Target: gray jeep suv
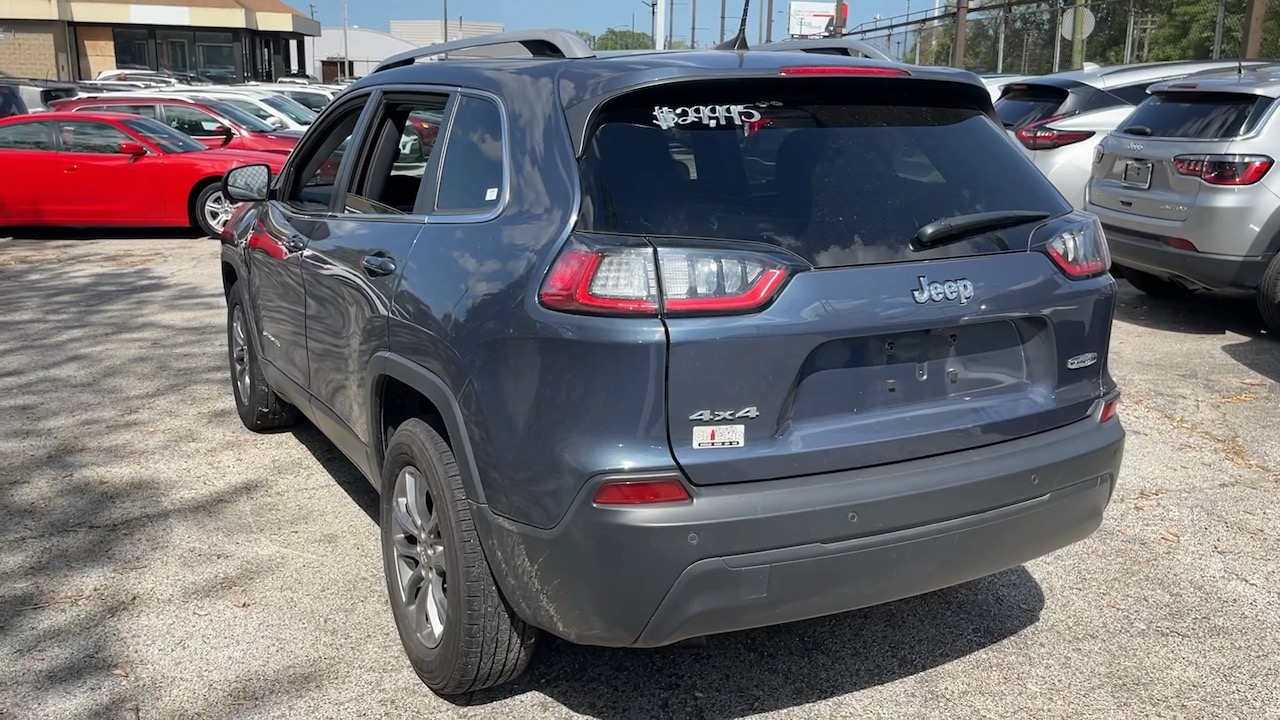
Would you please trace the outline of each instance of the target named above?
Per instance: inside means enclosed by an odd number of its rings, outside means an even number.
[[[598,56],[572,31],[531,31],[457,41],[394,57],[338,97],[311,126],[273,184],[264,165],[235,169],[223,180],[227,195],[244,202],[224,232],[222,258],[233,396],[244,425],[263,432],[308,416],[380,490],[383,556],[391,609],[408,657],[426,684],[442,695],[504,683],[524,670],[541,631],[582,644],[641,648],[838,612],[924,593],[1001,571],[1085,538],[1098,527],[1115,487],[1124,439],[1107,359],[1116,290],[1097,220],[1074,210],[1005,136],[984,85],[971,73],[831,54],[743,48]],[[403,139],[420,117],[435,117],[440,132],[423,139],[425,155],[404,156]]]
[[[1273,330],[1280,330],[1280,178],[1272,169],[1280,142],[1280,123],[1276,119],[1277,100],[1280,96],[1280,70],[1271,67],[1234,73],[1187,78],[1153,86],[1150,97],[1100,144],[1094,158],[1087,208],[1102,220],[1117,267],[1136,288],[1156,296],[1177,297],[1199,289],[1242,289],[1255,291],[1262,317]]]

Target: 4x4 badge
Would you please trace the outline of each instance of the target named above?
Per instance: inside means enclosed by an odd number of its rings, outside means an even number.
[[[974,286],[967,278],[951,279],[939,282],[930,282],[926,276],[918,276],[919,288],[912,291],[913,298],[917,304],[925,304],[931,302],[958,301],[962,306],[974,297]]]

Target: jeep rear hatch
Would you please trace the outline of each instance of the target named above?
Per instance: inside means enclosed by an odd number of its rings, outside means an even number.
[[[1063,267],[1084,278],[1106,273],[1096,222],[1071,209],[978,106],[946,105],[948,92],[912,92],[911,79],[807,78],[665,85],[638,90],[604,105],[582,161],[584,199],[577,233],[555,262],[540,291],[543,305],[571,312],[662,315],[667,328],[669,433],[674,456],[695,484],[708,484],[818,474],[956,451],[1048,430],[1087,417],[1099,395],[1112,307],[1109,279],[1071,280]]]

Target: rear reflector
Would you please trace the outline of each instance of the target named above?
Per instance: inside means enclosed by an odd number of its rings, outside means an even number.
[[[1115,398],[1104,403],[1099,416],[1099,423],[1106,423],[1117,416],[1119,399]]]
[[[866,66],[794,66],[781,68],[779,74],[785,76],[828,76],[832,75],[847,76],[910,76],[909,72],[901,68]]]
[[[1182,238],[1168,237],[1162,237],[1161,240],[1168,246],[1172,248],[1190,252],[1199,252],[1197,247],[1190,241]]]
[[[1179,174],[1198,177],[1205,182],[1216,185],[1239,186],[1255,184],[1264,177],[1274,163],[1272,158],[1262,155],[1182,155],[1174,158],[1174,166]]]
[[[683,483],[678,478],[660,478],[662,479],[620,481],[608,482],[600,486],[594,494],[593,502],[598,505],[637,505],[680,502],[689,502],[691,498]]]

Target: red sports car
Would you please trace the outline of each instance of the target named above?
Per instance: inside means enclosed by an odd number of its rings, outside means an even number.
[[[84,112],[114,112],[127,113],[155,119],[213,149],[250,150],[289,154],[301,138],[301,132],[279,130],[241,109],[216,100],[193,101],[177,97],[166,97],[162,95],[142,96],[130,93],[116,96],[111,94],[95,97],[80,97],[52,102],[50,107],[59,111]]]
[[[264,163],[278,174],[287,156],[275,153],[211,149],[153,119],[119,113],[49,112],[0,118],[0,226],[195,226],[213,237],[220,234],[235,205],[222,195],[221,178],[228,170],[241,165]]]

